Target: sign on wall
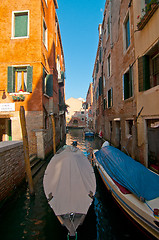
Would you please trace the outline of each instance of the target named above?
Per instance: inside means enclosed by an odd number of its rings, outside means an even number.
[[[11,112],[9,111],[15,111],[15,103],[0,103],[0,112],[6,111],[9,112],[7,111]]]

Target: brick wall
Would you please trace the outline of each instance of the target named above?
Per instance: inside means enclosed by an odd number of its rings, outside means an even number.
[[[13,141],[11,142],[8,141],[4,142],[0,142],[0,203],[1,203],[7,199],[22,182],[24,180],[25,176],[25,166],[23,150],[23,142],[21,141]]]

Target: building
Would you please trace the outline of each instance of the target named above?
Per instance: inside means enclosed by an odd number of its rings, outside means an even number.
[[[136,98],[134,89],[133,74],[133,64],[135,59],[134,40],[133,12],[132,8],[128,5],[129,1],[126,0],[122,1],[111,1],[106,1],[104,13],[103,22],[100,28],[99,42],[93,74],[94,84],[94,102],[95,128],[98,134],[101,129],[103,137],[113,144],[115,146],[121,149],[125,149],[131,156],[133,152],[133,137],[134,139],[132,128],[136,115]]]
[[[84,99],[80,98],[77,99],[72,97],[65,101],[68,107],[67,106],[66,121],[67,127],[78,128],[85,128],[87,123],[87,113],[84,101]]]
[[[157,105],[159,101],[159,31],[156,23],[159,22],[159,1],[149,0],[128,0],[118,1],[107,0],[105,4],[104,16],[100,33],[97,53],[93,73],[94,96],[93,101],[94,113],[94,127],[97,133],[101,128],[104,138],[108,141],[145,165],[158,172],[159,160],[158,144],[159,136],[159,111]]]
[[[41,159],[52,150],[52,126],[50,114],[54,114],[56,125],[56,143],[60,143],[60,132],[63,137],[65,131],[60,129],[61,125],[60,118],[65,119],[63,112],[59,111],[59,96],[61,97],[60,101],[64,104],[64,94],[65,68],[64,57],[58,20],[56,11],[58,8],[57,0],[37,0],[33,1],[29,0],[23,0],[19,2],[6,0],[1,3],[0,10],[0,19],[1,27],[0,42],[1,46],[0,57],[0,64],[1,68],[0,79],[0,141],[14,140],[18,140],[22,139],[19,115],[20,106],[24,106],[25,110],[29,142],[29,150],[31,155],[38,155]]]
[[[159,1],[150,1],[142,0],[138,1],[133,1],[134,17],[134,27],[135,49],[135,61],[134,65],[135,69],[135,76],[134,76],[136,88],[137,96],[137,113],[141,112],[140,116],[137,122],[137,129],[139,158],[141,162],[147,166],[152,168],[159,172],[159,109],[158,105],[159,101],[159,29],[157,25],[159,22]]]
[[[87,127],[91,129],[93,128],[93,83],[90,83],[87,94],[86,98],[86,102],[87,116]]]

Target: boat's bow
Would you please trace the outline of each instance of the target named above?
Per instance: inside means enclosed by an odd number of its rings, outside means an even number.
[[[92,198],[95,194],[96,184],[94,172],[88,160],[84,154],[77,148],[71,147],[69,146],[64,150],[60,153],[55,155],[50,162],[45,172],[44,181],[44,190],[49,203],[51,207],[54,211],[60,222],[66,226],[70,232],[70,235],[75,235],[76,230],[78,226],[82,223],[87,212],[92,202]]]

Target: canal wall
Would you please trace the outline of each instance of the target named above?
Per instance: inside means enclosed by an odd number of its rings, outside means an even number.
[[[23,181],[25,177],[25,165],[23,147],[23,142],[21,141],[3,141],[5,142],[0,142],[0,207],[2,206],[4,202],[8,199],[8,197],[12,195],[15,190]]]

